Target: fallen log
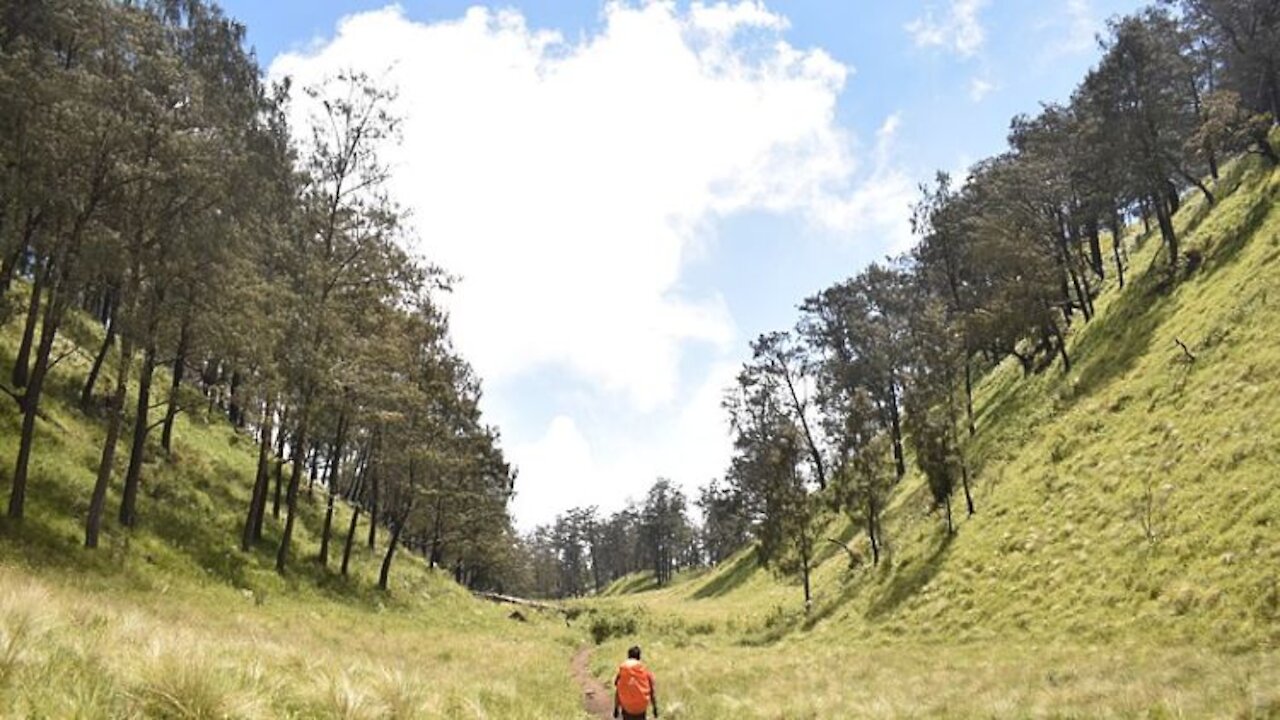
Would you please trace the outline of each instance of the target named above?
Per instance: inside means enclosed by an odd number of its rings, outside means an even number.
[[[555,604],[536,601],[496,593],[476,591],[472,593],[477,597],[497,603],[509,604],[541,610],[556,612],[569,617],[570,611],[563,607]]]

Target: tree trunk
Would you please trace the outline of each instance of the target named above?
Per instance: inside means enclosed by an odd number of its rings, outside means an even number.
[[[1158,224],[1167,249],[1170,269],[1176,270],[1180,262],[1178,240],[1172,221],[1169,209],[1157,199],[1155,205]]]
[[[392,529],[392,533],[387,550],[382,561],[379,575],[378,586],[380,590],[387,591],[389,578],[389,574],[393,558],[399,542],[403,528],[407,523],[407,516],[405,519],[395,522]]]
[[[300,424],[296,432],[294,443],[293,464],[290,476],[286,502],[287,509],[285,523],[277,553],[276,564],[277,573],[284,574],[286,568],[293,529],[296,518],[297,504],[303,470],[306,464],[307,444],[307,429],[304,424]],[[307,417],[304,409],[303,418]]]
[[[12,282],[18,267],[22,262],[30,244],[31,230],[24,231],[22,240],[13,247],[9,252],[4,255],[3,260],[0,264],[0,297],[6,296],[12,286]],[[3,231],[4,210],[0,207],[0,231]],[[29,229],[31,224],[27,223]]]
[[[1111,225],[1113,244],[1113,253],[1120,290],[1124,288],[1125,282],[1124,268],[1121,250],[1123,242],[1123,224],[1117,214],[1113,212]]]
[[[1214,205],[1216,201],[1214,196],[1208,188],[1200,179],[1188,172],[1179,169],[1179,173],[1190,183],[1199,189],[1210,206]]]
[[[1276,63],[1272,60],[1267,70],[1267,78],[1268,92],[1271,109],[1272,121],[1273,126],[1280,125],[1280,70],[1277,70]]]
[[[879,542],[877,524],[877,506],[874,498],[874,494],[869,492],[867,498],[866,508],[867,514],[867,528],[868,538],[872,552],[873,566],[878,566],[880,555]]]
[[[1024,377],[1028,377],[1031,375],[1033,366],[1033,356],[1024,355],[1015,349],[1010,351],[1011,355],[1015,357],[1019,362],[1022,368]]]
[[[782,372],[792,403],[792,408],[799,421],[816,475],[820,490],[825,490],[827,482],[825,466],[820,451],[809,427],[804,404],[801,403],[788,369],[781,357],[779,357],[777,363]]]
[[[116,310],[114,297],[109,296],[106,302],[109,306],[107,312],[106,331],[103,342],[94,360],[81,392],[80,403],[82,409],[87,410],[92,406],[94,389],[109,350],[114,344],[118,325],[115,319]]]
[[[812,608],[812,600],[810,574],[810,562],[807,557],[802,559],[802,569],[804,596],[805,614],[810,615]]]
[[[327,471],[327,507],[322,529],[321,545],[319,555],[319,561],[322,566],[327,566],[332,522],[334,511],[336,491],[336,485],[340,477],[340,464],[345,442],[346,428],[346,416],[344,412],[339,416],[338,428],[329,460]]]
[[[379,514],[379,480],[376,472],[371,476],[370,487],[370,499],[369,504],[370,526],[366,544],[371,551],[375,548]]]
[[[178,399],[179,392],[184,378],[191,338],[191,313],[189,309],[184,316],[181,326],[176,354],[171,373],[171,380],[162,430],[161,444],[166,456],[170,456],[172,452],[172,442],[173,430],[177,414],[179,410]]]
[[[973,401],[973,388],[971,359],[970,355],[966,355],[965,362],[965,377],[966,407],[968,430],[970,437],[976,436],[976,425],[974,416]]]
[[[897,477],[900,481],[904,477],[906,472],[900,413],[896,387],[896,383],[891,381],[889,387],[890,409],[890,426]]]
[[[273,397],[269,396],[266,402],[259,442],[259,453],[255,478],[251,499],[242,536],[241,549],[248,552],[256,542],[260,540],[263,518],[265,513],[266,499],[269,483],[269,474],[273,413]]]
[[[122,526],[133,528],[137,523],[136,505],[142,464],[145,457],[146,441],[149,430],[150,391],[155,370],[155,346],[149,345],[144,349],[142,366],[140,372],[132,441],[119,514],[119,521]]]
[[[350,559],[359,517],[360,513],[360,509],[358,505],[353,505],[351,519],[345,541],[341,566],[340,573],[342,577],[347,577]]]
[[[972,516],[977,513],[975,507],[970,488],[969,478],[969,474],[966,461],[961,454],[960,461],[962,484],[965,497],[968,516]]]
[[[30,457],[34,440],[35,422],[37,417],[44,384],[49,368],[51,351],[65,308],[65,303],[57,286],[61,281],[50,290],[44,313],[34,366],[20,404],[23,414],[20,436],[20,442],[11,483],[11,493],[8,508],[8,517],[17,520],[23,519],[25,505],[25,495],[28,479]]]
[[[35,331],[38,322],[41,318],[40,311],[42,294],[50,271],[49,266],[47,262],[46,267],[37,270],[31,289],[22,337],[12,370],[11,381],[15,389],[23,388],[28,384],[30,375],[30,356],[35,338]]]
[[[228,414],[230,421],[235,428],[243,428],[245,423],[245,415],[240,400],[240,396],[242,381],[242,373],[237,369],[232,371],[229,393],[228,408]]]
[[[277,431],[276,448],[276,461],[274,471],[274,493],[272,509],[273,516],[276,520],[280,520],[280,512],[282,495],[283,475],[283,467],[285,460],[285,430],[287,419],[287,413],[282,413],[280,425]]]
[[[1068,277],[1074,290],[1078,305],[1084,315],[1085,322],[1087,323],[1092,319],[1091,300],[1087,292],[1082,284],[1081,279],[1073,266],[1073,264],[1069,255],[1063,259]],[[1064,253],[1069,252],[1068,248],[1063,248]]]
[[[1064,321],[1069,328],[1073,320],[1074,312],[1074,303],[1071,297],[1071,292],[1065,272],[1061,279],[1059,288],[1062,299],[1061,302]]]
[[[124,408],[127,392],[128,378],[132,360],[133,350],[131,337],[127,334],[122,338],[121,355],[117,368],[117,376],[115,388],[109,404],[107,432],[101,455],[95,483],[92,493],[86,524],[85,547],[90,548],[97,548],[106,496],[114,465],[115,455],[124,419]]]
[[[1101,247],[1099,223],[1095,220],[1090,220],[1086,225],[1085,230],[1090,253],[1090,258],[1092,269],[1099,279],[1105,278],[1105,272],[1103,256]]]
[[[1056,323],[1048,323],[1048,329],[1051,335],[1055,340],[1063,362],[1064,369],[1064,373],[1070,373],[1071,369],[1070,359],[1066,347],[1066,342],[1061,330],[1057,327]]]
[[[308,470],[308,498],[314,497],[314,486],[317,478],[320,447],[318,444],[311,451],[307,462]]]
[[[443,498],[439,498],[436,502],[433,514],[429,558],[429,567],[433,569],[439,566],[442,561],[442,551],[441,540],[442,526]],[[661,585],[661,563],[660,550],[655,547],[654,552],[655,569],[654,567],[655,576]]]
[[[951,498],[949,493],[945,499],[944,504],[945,516],[947,531],[948,535],[954,534],[954,529]]]
[[[1280,157],[1271,144],[1266,134],[1262,134],[1256,141],[1258,148],[1258,153],[1267,159],[1273,168],[1280,164]]]

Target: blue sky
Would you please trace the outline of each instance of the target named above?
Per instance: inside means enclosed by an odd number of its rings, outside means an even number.
[[[722,471],[730,447],[718,400],[753,336],[793,324],[801,299],[909,242],[905,223],[916,185],[940,169],[955,171],[1002,148],[1010,117],[1066,96],[1099,54],[1094,38],[1107,17],[1138,8],[1135,0],[893,0],[805,0],[693,4],[544,0],[488,6],[450,0],[417,1],[231,0],[224,9],[248,25],[250,42],[271,74],[309,83],[348,66],[368,71],[400,89],[405,139],[393,152],[397,197],[414,213],[417,249],[464,278],[450,302],[458,345],[486,379],[485,411],[503,430],[505,448],[520,469],[515,512],[524,529],[578,503],[615,509],[661,474],[692,489]]]

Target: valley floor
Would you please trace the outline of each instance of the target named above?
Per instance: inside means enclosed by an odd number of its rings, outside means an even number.
[[[1097,647],[1006,642],[969,645],[886,644],[865,646],[798,640],[767,647],[744,647],[717,639],[675,642],[658,638],[640,638],[661,689],[663,717],[708,719],[909,718],[1280,718],[1280,656],[1272,652],[1232,655],[1196,648],[1167,648],[1131,642]],[[612,659],[622,657],[630,640],[609,643],[597,652],[595,666],[601,678],[612,674]]]
[[[219,587],[153,587],[144,592],[102,588],[100,580],[39,579],[37,574],[10,565],[0,570],[0,715],[5,717],[162,718],[533,718],[573,720],[598,717],[609,708],[608,681],[628,645],[639,642],[658,678],[663,717],[676,719],[937,718],[1109,717],[1118,718],[1280,718],[1280,656],[1270,652],[1239,653],[1127,641],[1094,646],[1009,640],[988,643],[858,642],[819,628],[758,645],[758,636],[726,624],[689,619],[679,607],[649,607],[635,632],[591,646],[588,632],[601,616],[635,610],[628,603],[592,601],[569,628],[555,613],[528,612],[526,623],[509,619],[510,608],[473,600],[452,590],[443,578],[400,589],[401,598],[374,610],[329,598],[263,599]],[[595,677],[591,698],[581,693],[586,672]]]

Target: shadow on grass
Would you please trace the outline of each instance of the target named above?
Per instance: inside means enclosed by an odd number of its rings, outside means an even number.
[[[1171,298],[1165,280],[1163,268],[1157,268],[1138,278],[1116,299],[1106,313],[1096,318],[1080,332],[1082,336],[1072,349],[1077,363],[1072,373],[1078,378],[1069,396],[1069,402],[1094,395],[1113,381],[1127,374],[1149,351],[1156,329],[1166,320],[1177,304]]]
[[[836,535],[822,534],[818,541],[819,545],[814,555],[814,566],[816,567],[824,564],[838,555],[841,562],[847,564],[847,550],[858,537],[863,527],[860,523],[861,518],[849,518],[845,517],[850,521],[838,523],[839,531]],[[835,544],[831,540],[838,541],[843,548]]]
[[[758,570],[759,565],[757,552],[754,548],[745,553],[732,562],[729,568],[720,573],[712,580],[700,588],[692,595],[692,599],[708,599],[722,596],[730,592],[744,583]]]
[[[1207,279],[1221,270],[1233,264],[1248,241],[1256,237],[1258,231],[1268,220],[1273,210],[1280,201],[1280,183],[1268,186],[1272,173],[1266,168],[1251,168],[1239,183],[1236,191],[1243,191],[1255,196],[1253,202],[1248,206],[1239,222],[1229,229],[1220,237],[1210,236],[1203,241],[1209,259],[1202,271]],[[1262,160],[1249,160],[1260,164]]]
[[[869,620],[881,619],[895,610],[905,601],[916,594],[936,576],[943,566],[955,540],[955,534],[944,534],[928,556],[917,559],[907,559],[897,565],[888,586],[872,604],[868,610],[866,615]]]

